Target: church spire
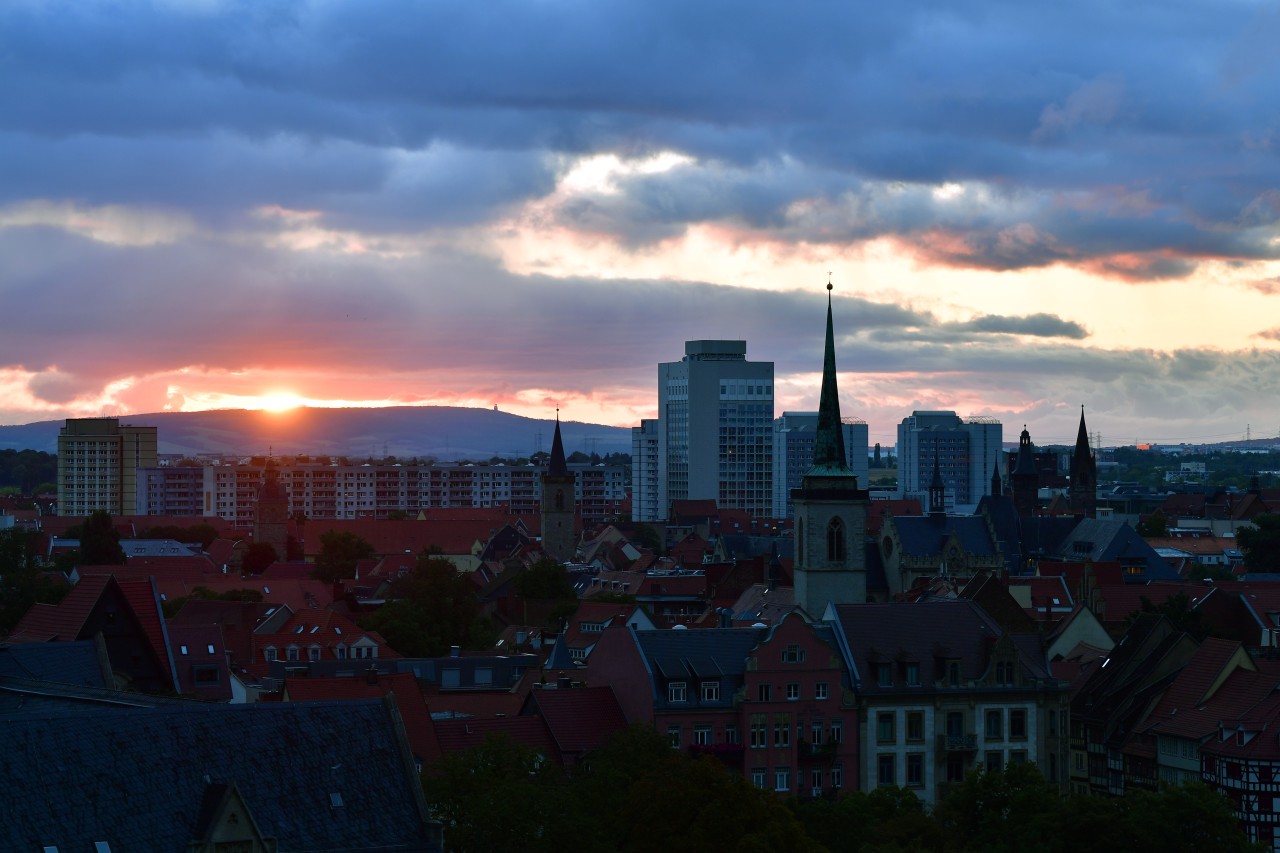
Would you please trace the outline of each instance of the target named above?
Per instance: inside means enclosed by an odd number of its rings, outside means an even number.
[[[824,362],[818,418],[814,444],[813,467],[831,473],[845,473],[849,471],[839,406],[833,327],[831,295],[832,285],[829,280],[827,287],[828,293],[828,308],[826,322]]]
[[[569,472],[567,466],[562,440],[559,417],[559,411],[557,408],[555,426],[547,476],[558,477],[568,476]]]
[[[1075,446],[1075,453],[1083,458],[1087,456],[1091,455],[1091,450],[1085,420],[1084,406],[1082,404],[1078,433]]]

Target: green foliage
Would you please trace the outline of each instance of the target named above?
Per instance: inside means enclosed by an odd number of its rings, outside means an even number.
[[[194,599],[207,600],[251,602],[261,602],[264,596],[258,589],[246,588],[233,589],[218,593],[202,586],[197,586],[192,590],[192,594],[163,602],[162,607],[166,619],[173,618],[187,601]]]
[[[0,530],[0,637],[7,636],[34,603],[57,603],[69,590],[68,584],[48,575],[37,566],[35,552],[38,536],[33,532],[17,528]]]
[[[1182,591],[1170,596],[1160,605],[1155,605],[1145,596],[1140,596],[1140,610],[1130,614],[1127,621],[1130,625],[1142,614],[1160,614],[1169,620],[1176,630],[1184,631],[1199,641],[1204,639],[1208,634],[1208,628],[1203,624],[1201,611],[1193,609],[1191,599]]]
[[[82,525],[80,533],[79,565],[125,565],[126,557],[119,543],[119,533],[115,528],[111,517],[107,512],[100,510],[93,513]]]
[[[518,575],[513,582],[514,591],[523,598],[545,600],[576,600],[576,593],[565,569],[557,562],[547,557],[539,560]]]
[[[273,546],[266,542],[254,542],[247,547],[241,567],[245,573],[259,575],[280,558]]]
[[[0,451],[0,487],[15,487],[21,495],[34,495],[40,493],[39,487],[43,484],[53,484],[57,478],[57,455],[27,449],[21,450],[5,449]]]
[[[645,524],[636,525],[632,538],[635,543],[657,555],[664,553],[663,540],[662,535],[652,526]]]
[[[359,560],[375,557],[375,550],[371,543],[354,533],[347,531],[328,531],[320,536],[321,547],[312,576],[316,579],[331,583],[338,579],[354,577],[356,566]]]
[[[1262,514],[1253,518],[1249,526],[1241,527],[1237,530],[1237,541],[1244,554],[1244,565],[1251,572],[1280,572],[1280,514]]]
[[[412,572],[395,582],[388,597],[392,600],[359,620],[363,628],[379,632],[391,647],[406,657],[431,657],[446,654],[452,645],[487,649],[495,640],[492,628],[480,615],[480,606],[471,581],[446,560],[424,550]]]
[[[1168,519],[1159,509],[1139,521],[1135,529],[1139,536],[1146,538],[1160,538],[1168,536]]]

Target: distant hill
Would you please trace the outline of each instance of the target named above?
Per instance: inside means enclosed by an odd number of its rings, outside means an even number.
[[[549,452],[555,423],[492,410],[454,407],[394,407],[386,408],[299,408],[280,413],[246,410],[137,414],[120,418],[122,423],[158,427],[159,453],[188,454],[210,453],[251,455],[307,453],[355,457],[433,457],[443,460],[528,456],[540,449]],[[631,453],[630,431],[625,428],[563,421],[561,426],[566,452]],[[0,449],[30,449],[56,453],[56,441],[62,420],[0,427]]]

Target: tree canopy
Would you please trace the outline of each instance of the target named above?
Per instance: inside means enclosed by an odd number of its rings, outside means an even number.
[[[99,510],[90,515],[80,527],[79,565],[125,565],[126,556],[119,543],[120,537],[111,517],[106,511]]]
[[[0,530],[0,637],[7,636],[34,603],[57,603],[70,589],[68,584],[42,571],[35,561],[37,533],[19,528]]]
[[[1244,554],[1244,565],[1250,572],[1280,572],[1280,515],[1267,513],[1254,517],[1250,525],[1238,528],[1236,534],[1238,543]]]
[[[480,616],[480,605],[471,581],[459,573],[452,563],[425,549],[410,573],[394,582],[388,595],[389,601],[372,613],[361,618],[360,624],[367,629],[376,631],[400,654],[411,657],[430,657],[446,654],[453,645],[471,648],[489,648],[495,639],[491,624]]]
[[[320,538],[321,547],[312,576],[316,579],[331,583],[339,579],[354,577],[356,565],[360,560],[375,557],[375,550],[372,544],[358,535],[348,531],[331,531],[322,534]]]

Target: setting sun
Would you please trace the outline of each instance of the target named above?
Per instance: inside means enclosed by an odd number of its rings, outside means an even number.
[[[282,412],[296,408],[305,404],[304,400],[296,395],[288,392],[271,392],[257,397],[256,408],[273,412]]]

